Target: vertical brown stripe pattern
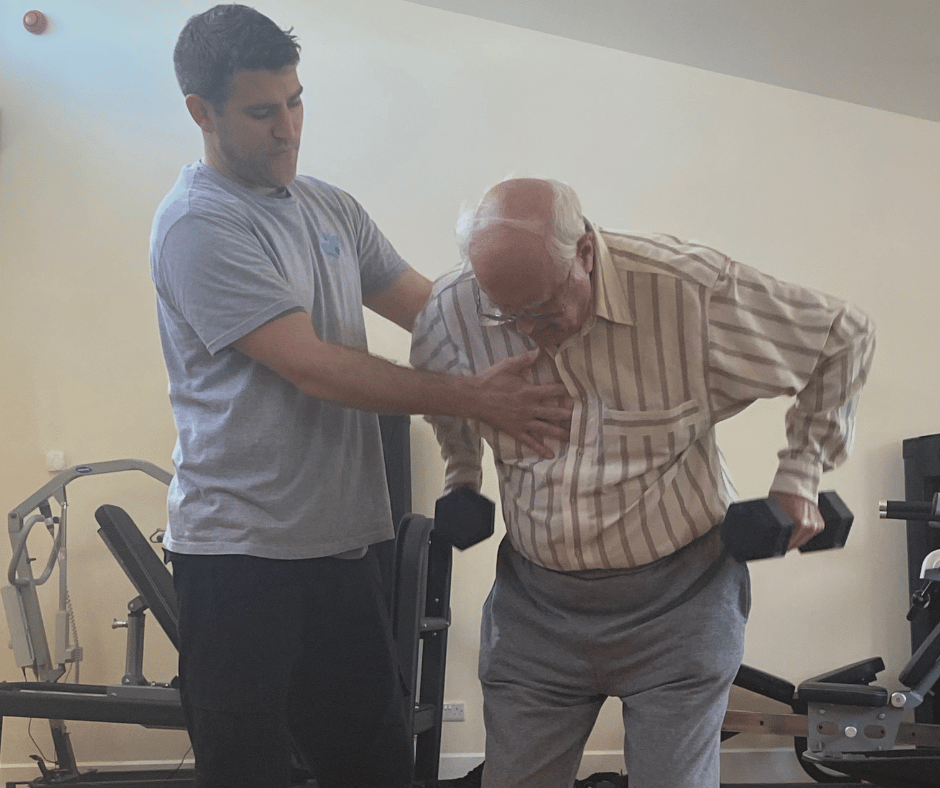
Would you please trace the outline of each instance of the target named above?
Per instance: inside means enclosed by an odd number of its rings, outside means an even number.
[[[554,353],[541,356],[531,374],[534,382],[562,381],[575,402],[569,443],[556,447],[556,458],[544,460],[482,424],[466,425],[452,418],[431,418],[447,462],[446,486],[479,485],[483,437],[493,448],[507,529],[516,549],[540,566],[565,571],[632,568],[658,559],[695,540],[720,521],[733,495],[715,442],[714,425],[763,397],[790,396],[793,403],[786,415],[786,446],[780,448],[778,471],[771,488],[815,497],[821,473],[843,461],[852,443],[855,410],[874,350],[874,330],[868,318],[854,307],[823,294],[777,280],[705,246],[664,236],[594,230],[598,248],[593,275],[596,316]],[[452,271],[436,282],[432,298],[416,322],[412,351],[413,366],[449,373],[476,374],[503,359],[531,350],[532,343],[511,325],[488,325],[476,312],[475,280],[470,269]]]

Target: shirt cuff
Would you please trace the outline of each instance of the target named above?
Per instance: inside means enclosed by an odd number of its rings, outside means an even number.
[[[799,495],[813,502],[817,500],[822,468],[820,462],[810,462],[796,458],[781,458],[778,467],[774,480],[770,488],[771,492],[779,492]]]
[[[444,486],[444,493],[446,494],[458,488],[468,488],[475,492],[479,492],[482,486],[482,468],[473,469],[466,466],[460,467],[447,468],[445,475]]]

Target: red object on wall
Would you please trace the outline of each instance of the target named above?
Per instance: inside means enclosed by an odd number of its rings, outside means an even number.
[[[47,17],[41,11],[35,10],[30,10],[24,15],[23,20],[24,27],[30,32],[38,35],[44,32],[48,23]]]

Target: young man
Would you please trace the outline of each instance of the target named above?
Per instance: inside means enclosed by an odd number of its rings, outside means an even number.
[[[797,522],[790,548],[806,543],[823,525],[815,502],[820,473],[844,460],[851,443],[857,399],[867,376],[874,344],[872,324],[862,312],[834,298],[768,277],[712,249],[668,236],[605,231],[585,220],[576,193],[564,183],[537,179],[512,179],[493,186],[466,223],[461,248],[464,264],[441,278],[414,328],[412,364],[473,374],[538,346],[544,352],[531,372],[536,381],[562,381],[575,402],[570,438],[552,459],[541,458],[511,438],[456,419],[434,418],[447,462],[446,487],[480,486],[481,436],[490,442],[497,465],[507,537],[499,547],[495,581],[483,612],[480,665],[487,736],[482,788],[570,788],[575,778],[585,743],[606,697],[621,698],[625,728],[625,759],[631,788],[718,788],[720,731],[729,689],[740,663],[749,604],[747,569],[724,550],[717,531],[733,493],[716,445],[714,426],[761,397],[796,395],[786,421],[787,440],[771,490]]]
[[[405,697],[395,659],[376,565],[367,548],[392,534],[376,410],[449,414],[486,421],[546,456],[545,437],[564,437],[569,410],[554,404],[563,386],[533,386],[522,377],[534,358],[518,359],[482,375],[456,378],[399,367],[367,354],[362,305],[409,330],[431,286],[399,256],[355,199],[334,186],[295,173],[304,112],[297,40],[266,17],[242,5],[220,5],[187,21],[174,51],[175,70],[190,114],[204,135],[205,158],[186,167],[156,213],[151,240],[151,270],[157,293],[159,325],[178,433],[166,539],[179,601],[181,695],[196,759],[197,786],[285,788],[290,782],[292,744],[322,788],[400,788],[411,785],[412,733],[403,725]]]

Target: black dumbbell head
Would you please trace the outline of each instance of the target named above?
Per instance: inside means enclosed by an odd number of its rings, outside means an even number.
[[[820,493],[818,500],[818,507],[825,523],[825,528],[808,542],[798,549],[803,552],[842,548],[846,543],[854,518],[852,513],[838,495],[832,491]]]
[[[493,534],[495,521],[495,506],[494,502],[468,488],[458,488],[438,499],[435,507],[434,530],[437,535],[445,539],[458,549],[463,550],[486,539]]]
[[[739,561],[746,561],[781,556],[786,553],[793,530],[793,522],[786,510],[775,498],[764,498],[733,503],[728,509],[721,527],[720,535],[730,553]]]

